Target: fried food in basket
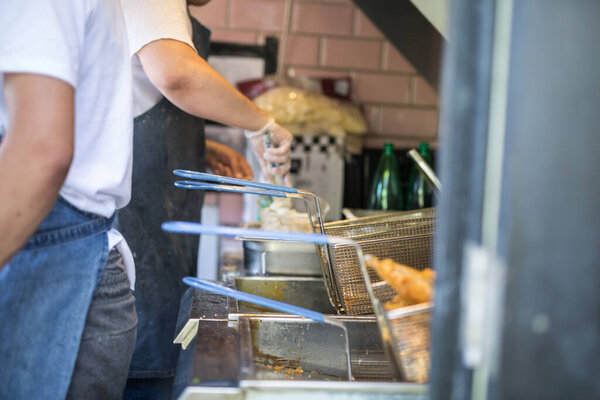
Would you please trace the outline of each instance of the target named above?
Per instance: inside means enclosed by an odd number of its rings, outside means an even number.
[[[435,277],[434,271],[428,268],[421,270],[417,270],[389,259],[380,260],[376,257],[370,256],[366,260],[367,266],[375,270],[378,276],[390,285],[396,292],[396,296],[390,301],[383,305],[387,310],[431,301],[433,290],[433,284]]]

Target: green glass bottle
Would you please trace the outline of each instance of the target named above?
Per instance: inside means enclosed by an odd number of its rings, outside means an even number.
[[[410,173],[407,197],[407,210],[417,209],[431,207],[433,198],[433,191],[430,184],[416,166],[413,166]],[[425,162],[431,166],[431,158],[428,143],[423,142],[419,144],[418,151]]]
[[[400,177],[393,149],[392,143],[385,143],[383,154],[380,159],[375,173],[370,193],[369,204],[369,209],[386,210],[403,210],[403,198]]]

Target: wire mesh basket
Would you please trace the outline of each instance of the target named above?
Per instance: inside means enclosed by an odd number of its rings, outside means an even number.
[[[353,314],[375,313],[379,327],[386,354],[396,378],[403,381],[423,383],[428,381],[430,366],[430,328],[432,303],[427,303],[390,310],[385,310],[383,305],[395,296],[396,292],[372,270],[367,269],[361,258],[363,253],[382,258],[387,258],[420,270],[431,267],[434,241],[435,223],[435,209],[426,209],[422,210],[324,224],[324,230],[327,235],[347,238],[355,242],[360,247],[362,254],[350,243],[335,243],[326,247],[327,264],[335,287],[330,292],[338,295],[338,311]]]
[[[383,310],[384,321],[381,321],[387,326],[382,330],[382,322],[379,322],[382,337],[387,329],[391,340],[391,353],[388,357],[399,378],[404,381],[420,383],[424,383],[428,381],[431,363],[430,356],[431,328],[431,313],[433,305],[429,302],[416,305],[404,307],[389,311]]]
[[[419,269],[431,267],[435,224],[435,213],[433,209],[389,214],[379,217],[369,217],[323,224],[326,235],[351,239],[359,245],[364,253],[383,258],[389,258],[397,262]],[[373,313],[373,306],[368,294],[359,264],[359,260],[354,246],[346,244],[333,244],[322,250],[322,256],[330,276],[326,278],[327,284],[332,286],[329,291],[337,311],[352,315]],[[386,285],[377,285],[382,280],[373,272],[369,272],[376,291],[383,301],[389,301],[394,295],[394,291]]]
[[[331,237],[329,241],[334,246],[344,245],[349,251],[354,253],[361,279],[351,283],[339,282],[342,289],[364,288],[369,304],[364,303],[363,292],[359,292],[358,297],[346,296],[346,305],[350,310],[359,311],[369,309],[375,314],[379,328],[384,349],[392,370],[392,374],[399,380],[408,382],[423,383],[428,381],[430,368],[430,332],[432,303],[423,303],[389,310],[385,310],[386,303],[395,297],[396,292],[372,270],[366,266],[365,259],[376,255],[368,245],[356,243],[352,239]],[[401,239],[409,242],[416,237],[402,237]],[[388,251],[385,242],[382,247]],[[389,258],[389,251],[383,257]],[[389,239],[383,239],[378,242],[384,242]],[[406,251],[415,251],[412,247]],[[419,235],[426,236],[432,239],[431,235]]]

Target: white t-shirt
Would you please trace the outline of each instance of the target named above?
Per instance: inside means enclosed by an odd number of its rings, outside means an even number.
[[[24,2],[20,0],[0,0],[0,75],[11,72],[47,75],[64,81],[75,88],[75,142],[74,157],[65,182],[60,191],[62,196],[79,209],[108,217],[118,208],[125,206],[129,201],[131,192],[132,132],[132,85],[130,61],[121,8],[118,0],[41,0],[34,2]],[[0,132],[7,131],[7,120],[3,80],[0,80]]]
[[[126,23],[126,28],[129,41],[129,47],[132,60],[134,95],[134,115],[138,116],[147,111],[160,101],[163,96],[152,84],[144,72],[142,66],[136,53],[146,45],[156,40],[165,39],[177,40],[187,44],[195,50],[192,39],[192,26],[188,13],[186,0],[121,0]]]

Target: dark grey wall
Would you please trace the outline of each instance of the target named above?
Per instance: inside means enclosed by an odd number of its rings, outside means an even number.
[[[536,399],[600,399],[600,226],[600,22],[600,2],[593,0],[514,0],[510,57],[500,224],[498,232],[498,258],[505,263],[507,270],[498,374],[492,375],[488,395],[491,400]],[[462,362],[459,332],[461,281],[464,241],[481,242],[481,222],[491,63],[491,45],[495,0],[455,0],[451,2],[450,38],[444,60],[441,98],[441,142],[439,172],[445,188],[439,208],[439,225],[435,258],[437,273],[432,361],[431,399],[471,399],[471,373]]]
[[[481,242],[481,229],[485,158],[487,142],[486,132],[488,122],[494,4],[494,0],[456,0],[451,3],[449,41],[444,54],[442,76],[440,130],[441,141],[438,168],[444,187],[438,213],[439,219],[435,251],[436,285],[432,351],[431,398],[460,400],[470,398],[471,384],[471,371],[463,366],[459,337],[461,278],[464,259],[463,244],[468,241],[477,244]]]
[[[505,258],[508,269],[507,293],[500,376],[496,399],[599,399],[600,395],[600,158],[600,26],[600,2],[592,0],[528,0],[514,2],[513,27],[508,100],[504,194],[501,218],[501,256]]]

